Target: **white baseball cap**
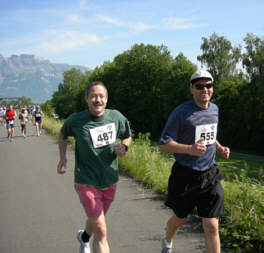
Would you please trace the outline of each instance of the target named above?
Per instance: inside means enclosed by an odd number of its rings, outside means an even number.
[[[214,81],[212,76],[208,71],[200,69],[201,70],[199,70],[192,74],[191,79],[190,77],[191,84],[192,84],[194,80],[202,78],[207,78],[212,80],[212,82]]]

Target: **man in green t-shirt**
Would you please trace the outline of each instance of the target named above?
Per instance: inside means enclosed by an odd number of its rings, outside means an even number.
[[[106,109],[108,98],[108,93],[105,85],[101,82],[93,82],[86,88],[85,97],[89,109],[78,113],[74,113],[68,117],[61,129],[59,139],[60,160],[57,167],[57,172],[64,175],[67,162],[66,158],[67,142],[67,137],[72,135],[75,139],[75,168],[74,172],[75,188],[78,194],[87,216],[86,226],[84,230],[79,230],[77,234],[77,238],[80,243],[80,253],[90,253],[90,249],[89,240],[92,235],[94,236],[92,248],[94,253],[109,253],[109,247],[107,239],[105,215],[114,198],[118,179],[118,165],[117,156],[121,157],[125,155],[132,141],[130,128],[128,120],[118,111]],[[121,144],[116,144],[117,139],[121,140]]]

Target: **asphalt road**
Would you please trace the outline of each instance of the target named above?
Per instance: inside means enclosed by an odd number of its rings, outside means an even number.
[[[76,232],[84,226],[85,215],[73,187],[73,177],[74,155],[73,151],[68,150],[68,167],[66,175],[57,175],[56,170],[58,159],[58,147],[56,141],[43,130],[41,136],[37,138],[33,125],[28,124],[28,137],[24,140],[17,125],[13,142],[9,142],[6,137],[6,129],[0,126],[0,253],[68,253],[79,252],[79,245],[76,239]],[[160,240],[164,233],[164,227],[172,212],[163,206],[163,197],[145,189],[131,178],[121,175],[117,190],[116,198],[107,215],[109,245],[112,253],[160,253]],[[203,236],[199,223],[188,222],[178,233],[174,241],[175,253],[199,253],[204,252]]]

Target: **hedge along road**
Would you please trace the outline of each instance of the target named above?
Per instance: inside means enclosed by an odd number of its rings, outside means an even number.
[[[13,142],[8,141],[5,127],[0,127],[0,248],[0,253],[52,253],[59,252],[68,253],[79,252],[79,244],[76,239],[76,232],[84,226],[85,215],[78,198],[73,188],[74,151],[68,150],[68,166],[67,173],[63,175],[57,175],[56,170],[59,155],[57,142],[43,130],[41,136],[37,137],[33,125],[28,123],[28,137],[24,140],[16,121],[15,136]],[[165,208],[163,202],[163,197],[143,188],[131,178],[121,175],[118,185],[116,198],[107,215],[108,237],[111,253],[161,253],[160,240],[164,233],[165,224],[172,212]],[[174,241],[175,253],[197,253],[204,252],[204,241],[200,224],[190,221],[179,231]]]

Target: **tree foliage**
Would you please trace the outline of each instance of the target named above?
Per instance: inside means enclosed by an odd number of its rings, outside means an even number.
[[[204,53],[196,58],[205,66],[213,76],[217,85],[219,80],[224,80],[230,76],[234,75],[237,70],[237,63],[239,62],[241,55],[241,50],[240,46],[233,47],[230,41],[223,36],[219,36],[214,32],[209,39],[204,37],[202,38],[203,42],[201,46],[201,49]]]
[[[246,133],[246,144],[253,149],[257,146],[261,147],[264,140],[264,130],[263,126],[264,122],[264,40],[252,34],[248,34],[244,39],[246,46],[246,51],[243,55],[243,65],[246,69],[247,73],[249,77],[249,82],[243,91],[242,97],[244,104],[245,109],[247,110],[246,119],[247,132]]]
[[[197,57],[213,74],[215,79],[214,96],[213,100],[219,106],[220,110],[219,136],[224,142],[237,149],[248,150],[263,152],[261,144],[264,140],[264,133],[261,126],[264,122],[264,90],[263,86],[264,74],[264,43],[262,39],[249,33],[244,39],[246,46],[246,52],[241,55],[241,46],[233,47],[231,43],[224,36],[220,37],[215,33],[209,38],[203,38],[203,43],[201,47],[203,51],[202,55]],[[238,71],[238,64],[242,58],[243,71]]]
[[[42,112],[43,110],[45,114],[46,115],[50,117],[54,114],[54,108],[51,100],[48,100],[46,101],[42,104],[41,105]]]
[[[114,61],[118,75],[118,82],[114,83],[115,88],[112,92],[118,99],[115,104],[126,114],[129,119],[132,118],[132,128],[137,132],[150,132],[154,135],[157,135],[160,131],[160,116],[163,110],[164,97],[161,96],[163,92],[164,87],[167,83],[169,71],[172,65],[173,60],[166,46],[156,46],[140,44],[136,44],[129,50],[115,57]]]
[[[166,85],[165,84],[162,91],[163,105],[163,112],[160,116],[163,122],[167,120],[168,116],[175,107],[180,104],[187,100],[191,99],[191,95],[189,91],[190,81],[190,77],[196,70],[196,66],[185,57],[183,53],[179,53],[175,58],[173,62],[169,71],[168,78]]]
[[[81,85],[87,81],[88,77],[79,70],[78,70],[74,68],[70,70],[63,73],[63,83],[59,83],[58,90],[54,92],[51,100],[56,112],[61,118],[65,118],[67,117],[72,113],[79,110],[81,101],[77,99]],[[83,98],[84,100],[84,96],[83,94]]]
[[[51,102],[60,118],[65,118],[73,112],[86,109],[87,105],[84,99],[84,92],[88,84],[93,81],[102,81],[107,87],[109,96],[108,107],[118,109],[129,119],[133,130],[137,133],[150,132],[153,139],[158,138],[171,111],[178,105],[191,98],[189,90],[190,77],[197,67],[180,52],[174,59],[171,55],[167,47],[163,45],[158,46],[139,44],[135,44],[131,48],[116,56],[113,61],[106,62],[89,73],[83,73],[78,70],[74,69],[65,72],[63,81],[53,95]],[[215,80],[213,101],[219,106],[219,140],[232,148],[257,151],[263,153],[262,143],[264,139],[263,127],[264,121],[264,43],[262,39],[249,33],[244,39],[246,45],[243,55],[241,51],[241,46],[232,46],[231,42],[226,38],[213,33],[209,38],[202,38],[203,42],[201,46],[202,54],[196,58],[213,74]]]
[[[29,106],[33,104],[34,104],[31,99],[31,98],[23,96],[19,99],[13,100],[5,100],[1,101],[1,106],[8,107],[10,103],[11,104],[16,108],[22,107]]]
[[[20,106],[27,106],[32,105],[32,101],[31,98],[30,98],[23,96],[21,97]]]

